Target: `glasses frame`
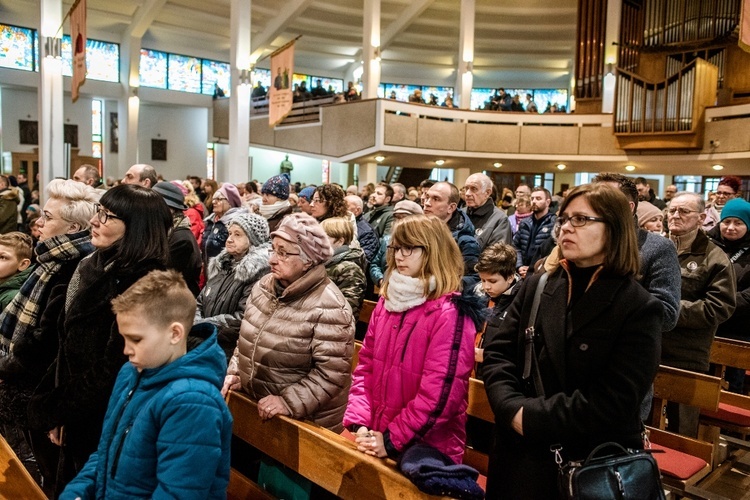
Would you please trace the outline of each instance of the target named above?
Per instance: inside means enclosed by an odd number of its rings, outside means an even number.
[[[689,215],[693,213],[698,213],[701,211],[697,210],[689,210],[681,207],[673,208],[669,207],[667,211],[668,216],[674,216],[678,213],[680,217],[683,217]]]
[[[97,202],[94,206],[97,212],[97,217],[100,223],[106,225],[109,219],[114,219],[124,221],[122,217],[110,213]]]
[[[300,256],[302,253],[296,253],[276,250],[272,248],[269,251],[269,258],[274,255],[276,255],[277,259],[280,261],[286,262],[290,256]]]
[[[399,251],[403,257],[410,257],[413,253],[414,249],[419,248],[424,251],[425,246],[404,246],[388,245],[386,250],[394,254]]]
[[[559,216],[555,223],[555,227],[557,231],[561,230],[562,226],[569,222],[571,227],[577,228],[584,227],[590,222],[596,222],[607,223],[606,219],[599,217],[580,215],[574,215],[572,216]],[[574,222],[575,219],[579,222]]]

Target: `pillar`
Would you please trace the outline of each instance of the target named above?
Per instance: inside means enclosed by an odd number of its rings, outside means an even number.
[[[38,99],[39,115],[39,161],[40,187],[46,186],[49,181],[57,177],[67,177],[68,173],[64,163],[63,104],[63,85],[61,52],[61,39],[57,31],[63,21],[61,0],[40,0],[40,46],[41,50],[40,81]],[[49,49],[45,44],[49,40]],[[35,181],[30,178],[30,184]],[[41,188],[40,193],[45,191]]]
[[[454,183],[459,189],[465,185],[466,181],[471,174],[470,168],[465,167],[461,168],[454,168]]]
[[[377,98],[381,75],[381,67],[380,46],[381,42],[380,25],[380,11],[381,4],[380,0],[364,0],[364,5],[363,16],[364,20],[363,27],[363,41],[362,58],[364,65],[362,98]]]
[[[363,187],[370,183],[376,184],[380,181],[377,176],[377,171],[378,163],[365,163],[363,164],[359,164],[359,185]]]
[[[141,38],[125,34],[121,44],[120,72],[123,89],[123,96],[118,102],[118,172],[106,172],[106,174],[116,178],[122,178],[127,171],[132,165],[140,163],[138,132],[140,106],[139,89],[139,73]]]
[[[454,104],[460,108],[465,109],[470,109],[470,100],[473,83],[473,68],[474,52],[475,0],[461,0],[460,23],[460,31],[458,60],[454,100]]]
[[[230,28],[231,32],[230,58],[231,70],[231,84],[229,127],[229,140],[228,165],[225,172],[217,168],[217,180],[235,183],[244,182],[253,178],[249,160],[250,118],[250,100],[252,85],[249,77],[251,70],[251,0],[231,0]]]

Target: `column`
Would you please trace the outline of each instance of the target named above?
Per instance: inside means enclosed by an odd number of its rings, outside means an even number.
[[[359,186],[365,186],[370,183],[376,184],[380,181],[377,176],[377,171],[378,163],[366,163],[362,164],[359,164]]]
[[[454,168],[454,183],[459,189],[465,185],[467,179],[472,173],[469,168],[465,167],[461,168]]]
[[[251,0],[231,0],[231,31],[230,59],[231,69],[231,89],[230,102],[228,166],[226,171],[217,168],[217,180],[221,182],[230,182],[235,183],[247,181],[253,178],[249,161],[250,111],[250,99],[252,87],[250,79],[251,67]]]
[[[605,67],[603,83],[602,108],[601,113],[612,113],[613,111],[616,77],[613,69],[618,66],[618,45],[620,38],[620,27],[622,15],[622,0],[607,0],[607,6],[605,36],[604,47]]]
[[[470,109],[470,99],[473,82],[474,40],[475,14],[475,0],[461,0],[460,23],[460,33],[456,85],[454,100],[454,104],[463,109]]]
[[[40,80],[38,99],[39,115],[39,157],[40,193],[43,197],[44,189],[48,182],[56,177],[67,177],[68,173],[64,163],[63,106],[63,84],[61,54],[61,39],[58,34],[58,29],[62,23],[62,0],[40,0],[40,47],[41,51]]]
[[[381,76],[381,67],[380,46],[381,42],[380,25],[380,8],[381,4],[380,0],[364,0],[364,5],[363,16],[364,20],[363,29],[363,40],[362,59],[364,63],[362,98],[376,98]]]
[[[140,163],[138,132],[140,104],[139,91],[139,66],[140,60],[141,38],[125,34],[121,44],[120,72],[123,89],[123,96],[118,102],[118,131],[119,135],[118,154],[118,172],[106,172],[106,174],[116,178],[122,178],[127,171],[132,165]]]

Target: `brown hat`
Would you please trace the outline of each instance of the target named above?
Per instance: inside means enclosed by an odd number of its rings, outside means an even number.
[[[423,210],[416,202],[408,200],[402,200],[395,204],[393,215],[419,215],[423,214]]]
[[[646,222],[652,218],[659,215],[663,215],[662,211],[658,208],[652,204],[646,201],[639,201],[636,213],[638,219],[638,223],[639,227],[643,227]]]
[[[278,237],[299,246],[302,253],[312,261],[313,265],[321,264],[329,260],[334,253],[327,235],[318,222],[311,216],[303,212],[290,214],[284,217],[275,231],[270,234],[271,238]]]

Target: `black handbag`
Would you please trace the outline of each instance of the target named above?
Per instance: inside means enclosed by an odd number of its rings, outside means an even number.
[[[583,462],[572,461],[563,465],[559,447],[553,450],[559,468],[558,487],[560,498],[571,500],[629,499],[646,500],[654,499],[665,500],[665,495],[658,466],[650,451],[627,449],[614,441],[598,445]]]

